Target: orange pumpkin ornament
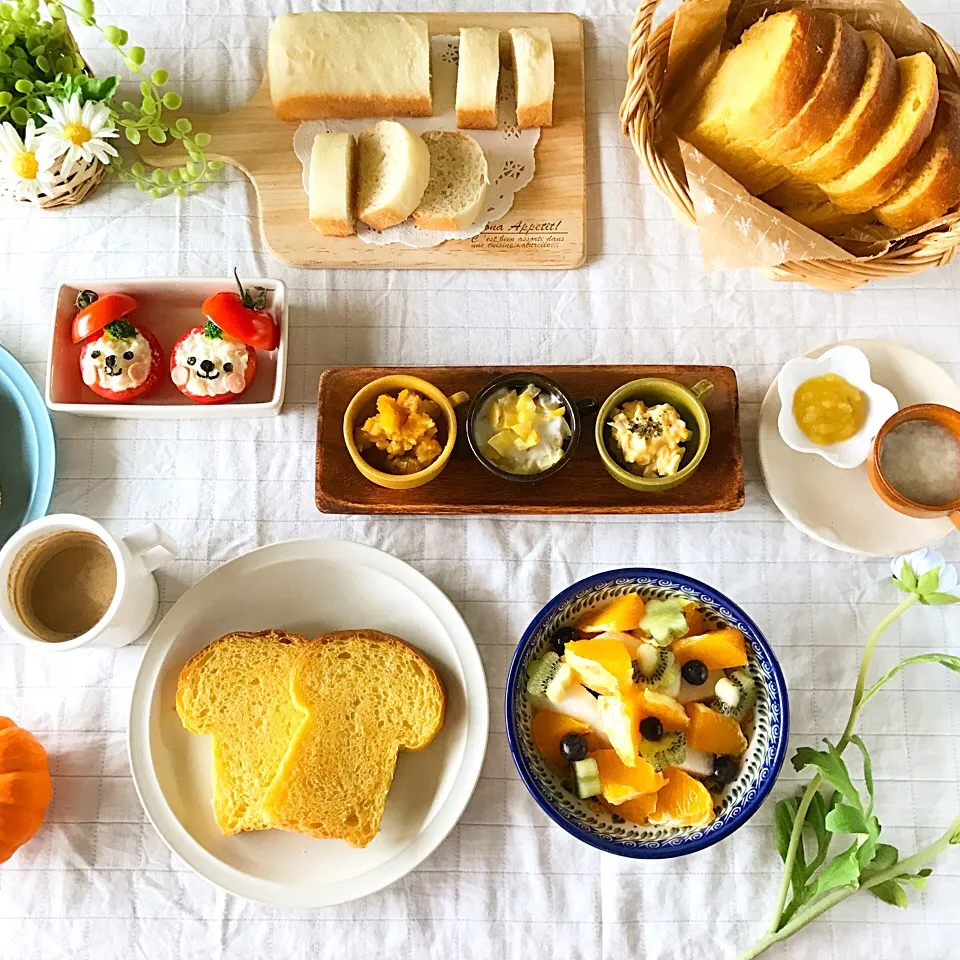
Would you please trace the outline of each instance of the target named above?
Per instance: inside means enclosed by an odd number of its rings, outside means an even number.
[[[11,719],[0,716],[0,863],[5,862],[36,833],[42,822],[52,794],[52,786],[46,751],[32,734],[16,725]]]

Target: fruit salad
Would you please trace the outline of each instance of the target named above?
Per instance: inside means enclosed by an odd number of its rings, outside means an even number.
[[[749,672],[746,639],[738,629],[714,623],[694,601],[680,596],[646,601],[637,594],[626,594],[556,630],[551,639],[552,650],[529,664],[527,690],[533,712],[531,736],[543,759],[565,778],[565,784],[582,799],[596,798],[614,814],[638,824],[678,827],[705,827],[715,819],[714,808],[720,794],[738,776],[752,726],[757,684]]]

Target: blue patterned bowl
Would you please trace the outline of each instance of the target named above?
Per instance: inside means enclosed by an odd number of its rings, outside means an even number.
[[[779,773],[787,749],[789,708],[784,678],[771,648],[753,621],[725,596],[701,582],[669,571],[645,568],[627,568],[600,573],[572,585],[550,601],[527,628],[517,648],[508,674],[505,704],[507,733],[510,750],[521,777],[541,809],[572,836],[604,852],[639,859],[673,858],[704,849],[732,833],[753,816],[768,795]],[[716,808],[716,820],[705,828],[681,828],[637,825],[615,816],[597,801],[582,801],[563,787],[560,778],[539,755],[530,733],[532,714],[526,692],[527,667],[530,661],[541,657],[550,649],[549,639],[556,629],[574,621],[587,609],[633,591],[650,600],[682,595],[697,602],[710,620],[739,628],[748,640],[750,672],[757,682],[758,699],[755,709],[755,728],[737,779],[725,789]]]

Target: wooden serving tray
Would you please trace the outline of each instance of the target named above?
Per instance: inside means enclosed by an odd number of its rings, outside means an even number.
[[[531,183],[516,195],[514,206],[501,221],[491,224],[474,239],[448,241],[436,247],[419,249],[393,244],[377,246],[356,238],[322,238],[308,220],[308,199],[302,184],[302,169],[292,144],[297,125],[277,119],[271,106],[268,76],[250,102],[224,114],[190,116],[193,124],[213,137],[208,156],[239,168],[252,180],[259,200],[263,242],[274,258],[290,266],[312,268],[560,269],[577,268],[585,261],[585,209],[586,205],[584,59],[583,23],[575,14],[489,14],[417,12],[410,15],[425,19],[432,35],[458,34],[461,26],[488,26],[502,31],[521,26],[544,26],[552,33],[555,61],[554,127],[543,129],[536,150],[536,173]],[[156,145],[144,138],[139,149],[143,160],[158,167],[179,166],[186,156],[176,144]]]
[[[472,514],[648,514],[733,512],[744,504],[743,460],[740,436],[738,387],[734,370],[720,366],[581,366],[517,367],[342,367],[325,370],[319,380],[316,469],[316,505],[324,513],[465,515]],[[431,482],[410,491],[395,491],[382,488],[363,478],[350,458],[343,441],[343,418],[347,405],[360,388],[380,377],[400,373],[421,377],[449,395],[462,389],[473,396],[497,375],[515,372],[534,372],[554,379],[578,399],[594,398],[600,403],[622,384],[643,377],[665,377],[690,387],[703,378],[715,383],[715,392],[705,404],[711,420],[711,443],[699,468],[687,482],[672,490],[654,494],[637,493],[621,485],[606,472],[594,442],[594,415],[584,418],[582,434],[571,463],[542,482],[523,484],[499,478],[485,469],[469,450],[463,425],[464,407],[458,409],[460,427],[453,456],[442,473]]]

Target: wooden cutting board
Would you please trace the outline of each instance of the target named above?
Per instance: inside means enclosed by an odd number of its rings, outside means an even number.
[[[207,155],[241,169],[257,189],[263,242],[274,258],[290,266],[312,268],[573,269],[585,261],[585,209],[586,205],[583,22],[574,14],[487,14],[419,12],[413,15],[427,20],[432,35],[458,34],[461,26],[489,26],[503,31],[520,26],[545,26],[551,31],[555,58],[554,127],[543,129],[536,150],[536,172],[533,181],[516,196],[514,206],[500,222],[492,223],[474,239],[448,241],[434,248],[418,249],[396,244],[377,246],[355,238],[323,238],[308,221],[308,200],[302,184],[302,168],[292,146],[296,125],[277,120],[271,106],[268,76],[250,103],[224,114],[190,116],[194,126],[214,137]],[[145,162],[162,167],[180,166],[185,157],[178,144],[141,143],[140,152]]]
[[[465,515],[470,514],[654,514],[711,513],[738,510],[745,502],[737,378],[732,368],[719,366],[582,366],[526,367],[424,367],[418,368],[342,367],[325,370],[319,380],[316,463],[316,505],[324,513]],[[347,451],[343,440],[343,417],[350,400],[365,384],[389,374],[404,373],[423,378],[449,395],[460,390],[475,396],[493,377],[512,372],[533,372],[552,378],[578,400],[593,399],[601,403],[622,384],[643,377],[664,377],[690,387],[704,378],[714,383],[716,389],[705,405],[711,420],[711,442],[701,465],[687,482],[672,490],[654,494],[633,492],[608,475],[594,444],[594,416],[585,417],[580,440],[569,465],[539,483],[520,484],[495,476],[485,469],[470,451],[462,424],[465,407],[460,407],[457,442],[452,458],[438,478],[414,490],[395,491],[382,488],[361,477]]]

